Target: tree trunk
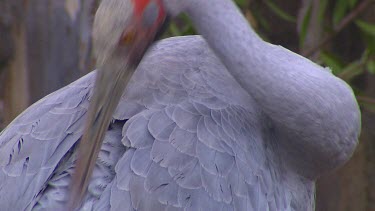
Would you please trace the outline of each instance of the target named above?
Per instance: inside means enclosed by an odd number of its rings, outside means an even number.
[[[62,87],[86,73],[91,69],[91,23],[95,0],[36,0],[32,1],[18,0],[0,2],[0,31],[7,39],[0,39],[0,48],[1,100],[0,107],[4,124],[8,123],[21,112],[31,104],[46,95]]]

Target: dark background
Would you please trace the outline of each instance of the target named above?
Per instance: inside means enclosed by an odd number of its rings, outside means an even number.
[[[324,66],[330,67],[334,73],[353,87],[362,111],[362,132],[359,145],[351,160],[343,167],[322,178],[317,182],[317,211],[356,211],[375,210],[375,18],[375,0],[237,0],[236,2],[241,8],[249,22],[264,39],[272,43],[281,45],[295,52],[299,53]],[[0,130],[32,103],[94,69],[91,45],[91,26],[98,0],[2,0],[0,4]],[[170,27],[164,37],[192,34],[196,33],[186,16],[180,16]]]

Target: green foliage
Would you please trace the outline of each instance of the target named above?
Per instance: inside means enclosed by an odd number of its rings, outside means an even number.
[[[350,8],[354,8],[355,5],[356,7],[357,1],[358,0],[348,0],[348,5],[349,3]]]
[[[303,18],[301,28],[299,40],[299,46],[302,47],[304,46],[305,41],[307,34],[310,21],[312,8],[312,5],[310,4],[306,13]]]
[[[351,1],[345,0],[337,0],[334,7],[332,21],[335,26],[340,22],[350,8],[351,3],[348,3]]]
[[[375,24],[370,23],[360,20],[356,20],[355,22],[356,26],[360,29],[363,35],[363,40],[366,42],[367,46],[365,53],[366,58],[364,63],[363,68],[367,70],[370,74],[375,74]]]
[[[328,66],[332,71],[332,73],[337,74],[341,73],[344,69],[343,68],[344,66],[340,58],[339,58],[335,55],[330,52],[324,51],[323,50],[320,54],[320,58],[324,64]]]
[[[165,37],[178,36],[188,35],[192,35],[196,34],[196,32],[189,18],[184,14],[183,14],[176,18],[176,20],[170,23],[169,28],[167,31],[165,35]]]
[[[344,67],[339,71],[336,74],[342,79],[346,81],[350,81],[351,80],[355,77],[361,74],[365,71],[364,68],[363,62],[359,60],[355,60]]]
[[[375,24],[368,23],[364,21],[360,20],[358,20],[355,22],[358,27],[364,32],[370,35],[370,36],[374,36],[375,38]]]
[[[319,4],[319,8],[318,19],[319,23],[322,23],[324,21],[325,15],[328,5],[329,1],[327,0],[320,0]]]
[[[251,11],[251,12],[255,18],[257,22],[258,23],[260,28],[261,28],[265,31],[269,32],[272,31],[270,24],[268,22],[264,16],[257,10],[255,10]],[[264,37],[262,38],[266,39],[268,38]]]
[[[369,60],[371,61],[367,62],[367,66],[366,64],[367,69],[370,73],[375,74],[375,60]]]
[[[280,7],[270,0],[264,0],[265,4],[269,7],[270,10],[280,18],[286,21],[294,23],[296,22],[296,18],[290,15],[286,12],[281,9]]]
[[[244,8],[248,5],[248,1],[246,0],[235,0],[236,3],[239,7]]]

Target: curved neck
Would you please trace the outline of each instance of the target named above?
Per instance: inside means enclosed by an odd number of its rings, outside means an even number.
[[[256,70],[252,69],[259,64],[260,52],[264,51],[265,42],[261,39],[251,27],[236,5],[230,0],[190,0],[191,4],[187,6],[186,11],[200,34],[205,38],[209,45],[215,53],[221,60],[233,76],[245,90],[249,91],[248,83],[256,77]],[[255,71],[248,71],[251,69]]]
[[[284,48],[264,42],[251,28],[248,22],[243,16],[232,0],[188,0],[186,5],[185,10],[192,20],[199,33],[204,37],[211,48],[227,68],[229,72],[257,103],[272,121],[272,126],[277,129],[280,142],[285,149],[293,167],[300,173],[310,178],[314,178],[323,172],[334,168],[346,161],[356,145],[356,140],[359,130],[360,116],[357,104],[350,88],[342,81],[311,61]],[[340,135],[336,132],[340,130]]]
[[[186,7],[186,11],[194,23],[194,25],[203,36],[209,41],[217,40],[215,41],[230,41],[232,45],[237,43],[241,45],[247,44],[252,46],[246,46],[243,48],[255,47],[254,45],[262,43],[263,41],[254,31],[250,26],[248,22],[242,14],[238,7],[234,4],[232,0],[190,0],[191,4]],[[225,43],[209,43],[216,47],[225,48]],[[233,49],[233,46],[229,48]]]

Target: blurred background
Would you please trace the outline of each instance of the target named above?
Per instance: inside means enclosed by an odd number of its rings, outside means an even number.
[[[317,185],[316,202],[316,211],[360,211],[375,210],[375,0],[236,0],[248,21],[265,40],[282,46],[307,57],[319,64],[330,67],[333,73],[352,86],[362,110],[362,132],[359,145],[351,160],[343,167],[319,179]],[[1,0],[0,5],[0,131],[22,111],[37,100],[77,79],[92,70],[95,62],[92,57],[91,34],[91,25],[99,0]],[[164,37],[196,34],[188,18],[182,15],[173,22]]]

